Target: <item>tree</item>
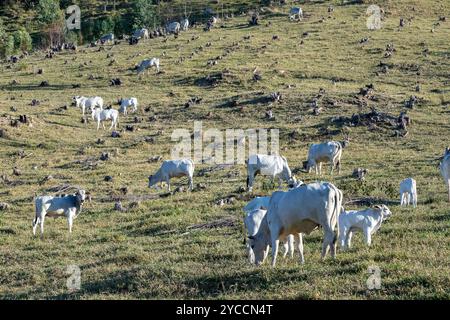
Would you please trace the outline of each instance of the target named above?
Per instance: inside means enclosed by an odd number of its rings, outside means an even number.
[[[134,14],[133,15],[133,27],[136,28],[152,26],[156,21],[157,18],[155,13],[154,6],[150,1],[146,0],[136,0],[134,3],[133,10]]]
[[[63,16],[59,6],[59,0],[39,0],[39,2],[36,10],[37,12],[37,18],[40,23],[47,25],[53,24],[61,20]]]
[[[32,40],[29,34],[24,28],[20,28],[20,29],[16,31],[12,34],[13,38],[14,48],[15,51],[28,51],[32,49]]]

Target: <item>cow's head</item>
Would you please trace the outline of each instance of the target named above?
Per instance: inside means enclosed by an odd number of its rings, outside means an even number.
[[[450,147],[446,147],[444,154],[445,157],[447,155],[450,154]]]
[[[295,187],[297,184],[297,177],[296,179],[295,175],[292,175],[289,179],[287,183],[288,183],[288,187],[291,188]]]
[[[382,215],[384,221],[385,220],[389,219],[392,214],[392,212],[390,210],[386,205],[382,204],[383,205],[378,205],[374,207],[380,211]]]
[[[74,96],[72,99],[72,104],[75,104],[77,107],[81,98],[80,96]]]
[[[152,175],[151,174],[148,178],[149,182],[148,187],[151,188],[158,189],[157,183],[159,182],[156,176]]]
[[[100,109],[99,108],[91,107],[91,112],[92,120],[95,120],[95,116],[98,110],[99,113]]]
[[[249,254],[249,258],[250,262],[256,264],[257,266],[261,265],[264,261],[266,256],[267,256],[267,252],[269,243],[268,239],[262,232],[258,232],[255,236],[249,236],[249,248],[250,246]]]
[[[78,190],[76,194],[77,201],[81,204],[83,204],[85,202],[86,198],[86,194],[85,190]]]

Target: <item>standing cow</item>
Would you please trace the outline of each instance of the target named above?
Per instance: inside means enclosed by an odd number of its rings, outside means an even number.
[[[187,18],[183,18],[185,19],[182,19],[180,23],[181,27],[182,32],[183,31],[187,31],[189,27],[189,20]]]
[[[178,160],[167,160],[163,162],[159,170],[155,174],[148,177],[149,181],[149,188],[155,187],[157,183],[166,182],[169,191],[171,190],[170,185],[170,178],[175,177],[187,176],[189,180],[189,188],[192,192],[193,188],[193,182],[194,164],[191,159],[182,159]]]
[[[338,142],[334,141],[317,144],[312,144],[309,149],[307,162],[304,162],[304,167],[309,173],[314,166],[316,174],[322,175],[322,162],[330,162],[330,174],[332,174],[335,167],[338,169],[338,173],[340,173],[341,165],[341,158],[343,149],[350,143],[347,137],[346,140],[342,142]]]
[[[255,264],[259,265],[263,263],[268,254],[269,246],[272,245],[272,267],[275,267],[279,244],[280,241],[286,241],[288,235],[293,234],[298,236],[298,240],[299,252],[303,251],[301,240],[301,233],[309,234],[319,225],[323,227],[324,233],[324,238],[321,257],[324,259],[330,248],[333,259],[336,254],[336,241],[339,234],[339,227],[337,227],[337,236],[334,232],[336,228],[342,204],[342,192],[330,183],[313,183],[295,188],[287,192],[278,191],[273,193],[270,202],[268,211],[266,215],[263,219],[257,234],[253,237],[249,237],[252,250],[255,257]]]
[[[256,154],[250,156],[247,162],[247,187],[248,191],[252,191],[255,176],[258,174],[271,176],[272,180],[276,177],[280,178],[279,179],[279,188],[281,189],[282,178],[290,185],[295,184],[296,178],[292,174],[290,169],[286,158],[282,156],[276,155],[272,155]]]
[[[179,22],[170,22],[166,27],[167,34],[168,33],[172,33],[177,34],[181,31],[180,30],[181,27]]]

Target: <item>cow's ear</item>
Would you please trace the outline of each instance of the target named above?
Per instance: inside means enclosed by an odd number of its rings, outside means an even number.
[[[382,207],[379,205],[375,205],[374,208],[382,210]]]

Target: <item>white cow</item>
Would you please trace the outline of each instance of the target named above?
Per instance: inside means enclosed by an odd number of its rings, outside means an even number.
[[[170,22],[166,27],[167,33],[171,33],[178,34],[180,30],[181,27],[179,22]]]
[[[137,70],[138,74],[146,70],[150,71],[149,70],[153,65],[156,69],[158,73],[160,70],[160,60],[157,58],[153,58],[151,59],[146,59],[141,62],[137,68]]]
[[[117,126],[119,117],[119,113],[117,110],[113,109],[108,109],[102,110],[96,108],[92,110],[92,119],[96,121],[97,123],[97,130],[99,130],[100,123],[102,123],[103,128],[105,131],[104,121],[112,120],[111,121],[111,127],[108,129],[111,130],[114,126],[114,130],[117,130]]]
[[[194,164],[191,159],[181,159],[179,160],[167,160],[163,162],[159,170],[153,175],[149,175],[149,188],[154,187],[157,183],[165,181],[168,187],[169,192],[170,190],[170,178],[175,177],[187,176],[189,180],[189,188],[192,192],[193,186],[193,182]]]
[[[341,167],[341,160],[342,152],[343,148],[348,145],[348,140],[347,140],[343,142],[338,142],[334,141],[317,144],[312,144],[309,149],[307,161],[304,163],[306,171],[310,172],[313,167],[315,167],[316,174],[322,174],[322,162],[330,162],[330,174],[332,174],[334,168],[337,167],[339,174]]]
[[[350,248],[352,236],[354,232],[359,231],[363,232],[367,245],[371,246],[371,237],[381,226],[382,222],[390,217],[391,212],[386,205],[381,205],[359,211],[354,210],[346,211],[343,208],[339,217],[339,243],[342,250]]]
[[[127,109],[128,107],[132,107],[132,111],[135,112],[137,111],[138,103],[137,98],[132,97],[132,98],[119,99],[120,108],[119,110],[125,115],[127,115]]]
[[[410,204],[412,202],[414,208],[416,208],[417,204],[417,196],[416,181],[412,178],[407,178],[403,180],[402,180],[400,184],[400,205],[402,206],[406,206]]]
[[[286,158],[282,156],[276,155],[270,155],[256,154],[249,157],[247,163],[247,190],[252,191],[255,176],[258,174],[271,176],[272,180],[276,177],[280,178],[279,179],[279,188],[281,188],[282,179],[284,179],[287,183],[291,185],[296,183],[296,178],[292,174],[290,169]]]
[[[137,39],[148,39],[149,37],[149,33],[148,29],[144,28],[142,28],[134,31],[132,35],[132,38]]]
[[[447,147],[444,154],[443,158],[440,164],[440,170],[448,189],[448,200],[450,203],[450,148]]]
[[[289,18],[291,20],[301,20],[303,17],[303,13],[301,8],[299,7],[294,7],[290,9]]]
[[[81,211],[83,203],[84,203],[86,196],[85,190],[79,190],[76,194],[59,197],[49,196],[40,196],[35,198],[35,217],[32,223],[33,231],[33,235],[35,235],[38,223],[40,224],[41,236],[42,238],[44,231],[44,221],[46,216],[51,217],[57,217],[64,216],[67,218],[70,234],[72,231],[73,220],[78,216]]]
[[[82,112],[83,116],[85,115],[85,111],[90,110],[92,111],[95,108],[103,109],[103,104],[104,102],[102,98],[97,96],[95,97],[74,96],[72,100],[76,103],[76,107],[82,108]]]
[[[254,236],[257,232],[260,224],[269,206],[270,199],[269,195],[264,197],[256,197],[249,202],[243,209],[247,216],[244,219],[244,224],[246,227],[249,236]],[[291,257],[293,256],[294,246],[294,236],[290,235],[287,243],[284,243],[284,247],[285,249],[284,254],[284,258],[289,252]],[[247,244],[248,255],[250,263],[254,263],[254,257],[249,245]]]
[[[181,27],[181,30],[186,31],[188,30],[189,26],[189,20],[187,18],[183,18],[185,19],[182,19],[180,23]]]
[[[250,238],[250,244],[255,257],[255,264],[259,265],[266,259],[271,244],[272,248],[272,266],[274,267],[276,263],[276,258],[278,253],[279,241],[286,241],[287,236],[291,234],[297,235],[298,241],[299,252],[303,253],[303,246],[301,233],[308,234],[320,225],[324,228],[324,239],[322,249],[322,260],[326,255],[331,247],[331,255],[335,258],[336,250],[336,236],[334,232],[341,209],[342,201],[342,192],[330,183],[313,183],[304,185],[286,192],[280,191],[273,192],[270,202],[268,211],[261,224],[257,234]],[[339,228],[337,233],[339,236]]]
[[[259,209],[267,210],[269,206],[270,198],[270,196],[266,196],[262,197],[256,197],[253,199],[243,208],[244,212],[248,212],[253,211]]]
[[[244,224],[246,228],[249,237],[256,235],[258,231],[262,221],[267,211],[268,210],[262,209],[253,209],[255,210],[246,211],[246,215],[244,219]],[[288,242],[284,242],[284,251],[283,258],[289,253],[292,259],[294,252],[294,235],[289,235],[287,241]],[[254,263],[254,255],[252,250],[249,244],[247,244],[247,252],[250,263]],[[303,258],[303,253],[301,253],[301,254]]]

